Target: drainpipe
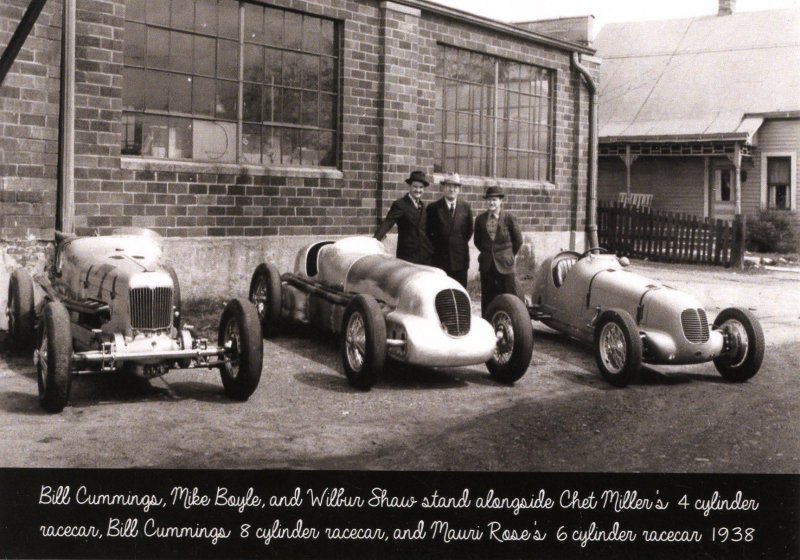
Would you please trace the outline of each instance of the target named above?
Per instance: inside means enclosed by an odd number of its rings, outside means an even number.
[[[588,69],[580,63],[578,53],[573,51],[571,60],[573,66],[580,74],[590,94],[589,123],[589,130],[590,136],[588,153],[589,157],[588,182],[587,189],[587,219],[586,230],[588,237],[588,248],[599,246],[597,230],[597,164],[598,142],[597,87]]]
[[[60,91],[60,109],[58,163],[56,229],[66,233],[74,233],[74,177],[75,109],[76,30],[76,0],[63,0],[62,13],[62,37]]]

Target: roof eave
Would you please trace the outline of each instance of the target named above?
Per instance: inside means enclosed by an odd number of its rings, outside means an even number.
[[[577,52],[594,56],[596,50],[581,44],[562,40],[523,29],[514,25],[497,21],[464,11],[423,0],[393,0],[398,4],[405,5],[442,16],[456,19],[513,36],[534,41],[570,52]]]
[[[725,141],[749,141],[751,134],[747,132],[733,132],[731,133],[703,134],[675,135],[643,136],[599,136],[599,142],[604,144],[623,143],[654,143],[677,142],[702,142]]]

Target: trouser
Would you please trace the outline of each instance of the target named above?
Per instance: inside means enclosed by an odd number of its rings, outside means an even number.
[[[480,272],[481,286],[481,305],[482,315],[484,315],[491,301],[498,295],[506,293],[517,295],[515,273],[505,274],[499,273],[493,265],[489,270]]]
[[[457,271],[449,270],[445,270],[446,274],[450,277],[454,279],[458,282],[465,288],[467,287],[468,268],[461,270],[455,270]]]

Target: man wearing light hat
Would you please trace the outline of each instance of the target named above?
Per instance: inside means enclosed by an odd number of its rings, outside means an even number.
[[[421,199],[424,190],[429,184],[424,171],[413,171],[405,181],[409,186],[409,192],[393,202],[384,220],[375,234],[375,238],[382,240],[393,226],[397,223],[398,237],[396,255],[400,259],[419,264],[429,264],[432,251],[432,247],[425,230],[426,222],[425,206]]]
[[[457,173],[447,174],[441,182],[443,197],[428,206],[427,211],[427,234],[433,246],[432,265],[440,268],[466,288],[469,263],[469,250],[468,243],[473,233],[473,218],[470,204],[457,199],[462,185],[460,177]]]
[[[474,243],[480,252],[478,258],[481,283],[481,306],[483,314],[495,296],[505,293],[517,294],[515,275],[515,257],[522,245],[522,235],[514,217],[502,209],[504,194],[498,186],[489,186],[483,198],[488,202],[488,210],[476,217],[474,236]]]

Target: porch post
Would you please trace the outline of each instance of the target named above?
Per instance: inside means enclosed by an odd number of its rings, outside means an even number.
[[[631,148],[629,144],[627,144],[625,154],[624,156],[620,156],[624,163],[626,167],[626,193],[629,194],[631,193],[631,169],[632,165],[638,157],[638,155],[631,155]]]
[[[741,167],[742,157],[740,144],[738,142],[734,144],[734,152],[733,156],[729,158],[733,164],[734,168],[734,210],[733,231],[733,240],[731,254],[731,266],[741,269],[744,267],[744,259],[746,236],[746,223],[745,218],[742,214],[741,203]]]

